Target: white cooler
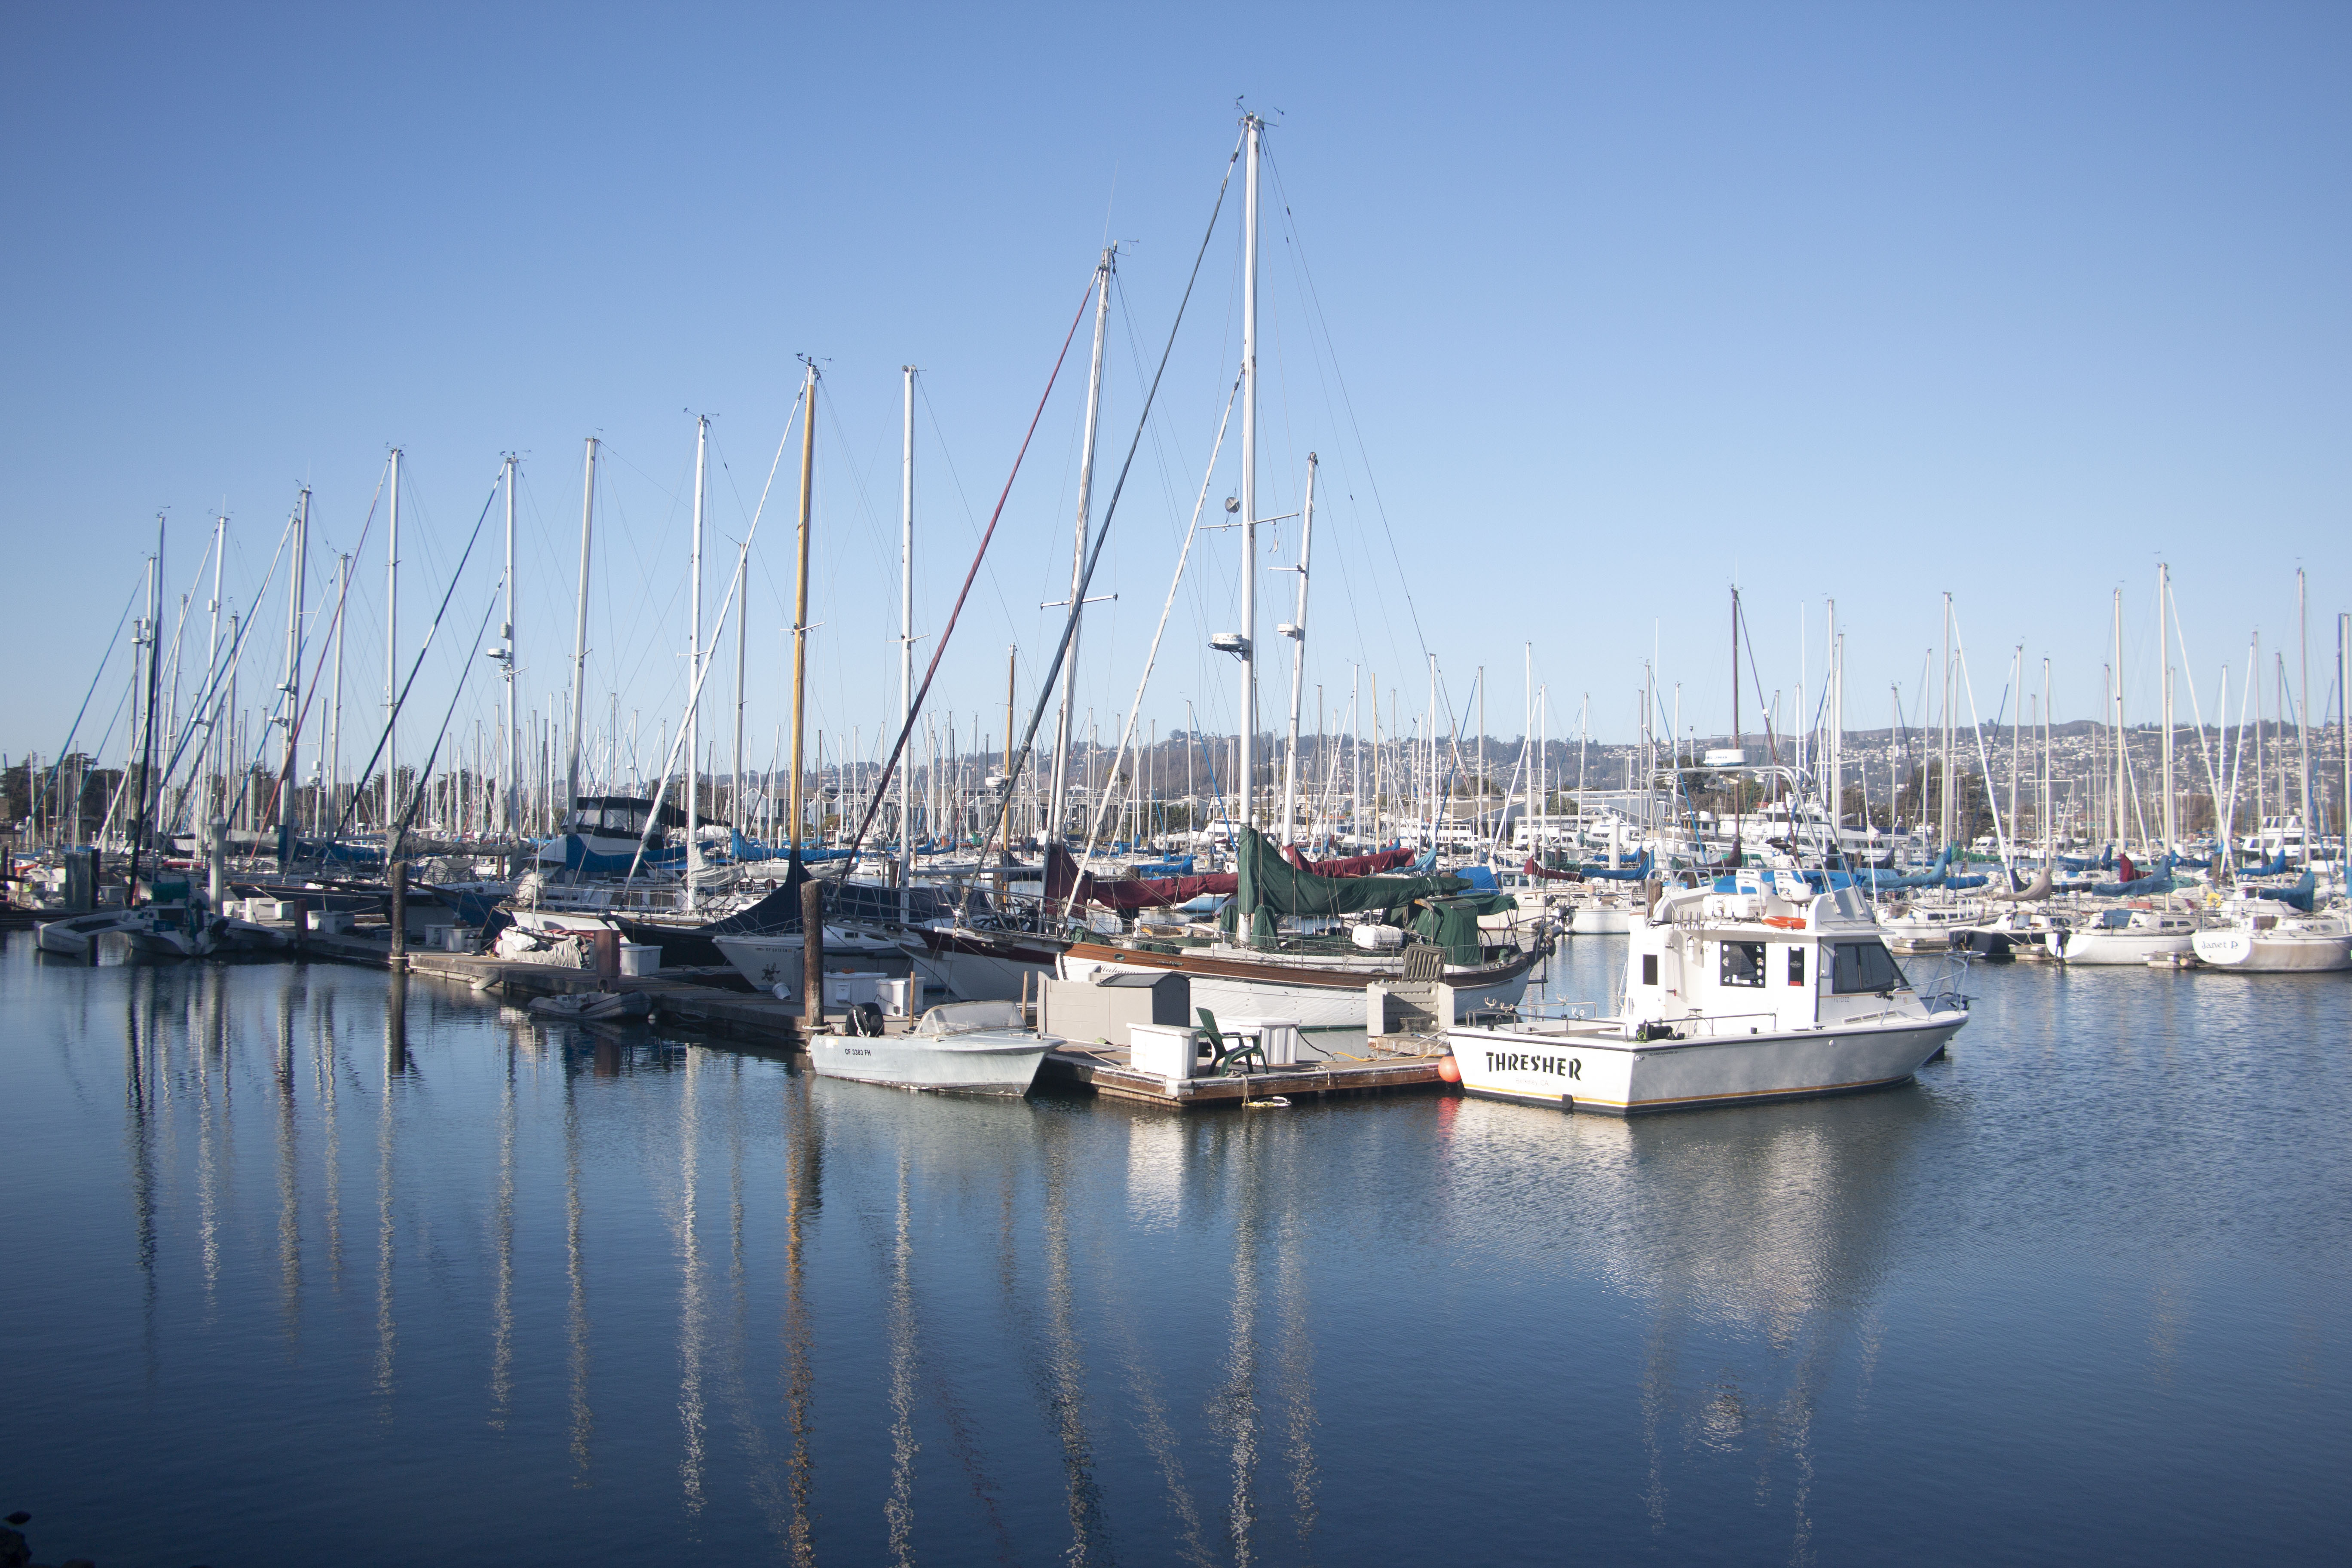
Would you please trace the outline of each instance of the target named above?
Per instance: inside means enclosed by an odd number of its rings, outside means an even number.
[[[625,977],[645,977],[654,975],[660,967],[660,949],[658,944],[638,943],[624,941],[619,945],[619,974]]]
[[[1135,1071],[1160,1076],[1171,1084],[1193,1078],[1196,1060],[1198,1031],[1191,1026],[1134,1023],[1128,1026],[1130,1040],[1130,1064]]]

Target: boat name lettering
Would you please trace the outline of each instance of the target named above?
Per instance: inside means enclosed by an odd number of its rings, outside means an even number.
[[[1487,1070],[1491,1072],[1529,1072],[1549,1074],[1580,1082],[1580,1058],[1508,1052],[1486,1052]]]

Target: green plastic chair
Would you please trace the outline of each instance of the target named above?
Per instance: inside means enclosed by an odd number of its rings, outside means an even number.
[[[1212,1011],[1204,1006],[1196,1009],[1202,1030],[1209,1036],[1213,1055],[1208,1076],[1242,1076],[1254,1068],[1260,1073],[1267,1070],[1262,1039],[1246,1035],[1222,1031]],[[1230,1050],[1226,1046],[1229,1040],[1236,1043]]]

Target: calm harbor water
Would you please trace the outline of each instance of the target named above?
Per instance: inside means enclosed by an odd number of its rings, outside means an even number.
[[[549,1028],[455,987],[330,966],[77,967],[41,961],[19,934],[0,952],[0,1342],[9,1352],[0,1509],[29,1508],[40,1553],[124,1565],[517,1562],[1048,1563],[1915,1562],[2344,1562],[2352,1547],[2352,994],[2345,978],[1980,968],[1974,1022],[1915,1088],[1842,1100],[1624,1122],[1431,1096],[1185,1118],[1077,1099],[985,1104],[813,1080],[772,1059],[634,1031]],[[1604,995],[1622,942],[1584,938],[1553,976],[1562,995]]]

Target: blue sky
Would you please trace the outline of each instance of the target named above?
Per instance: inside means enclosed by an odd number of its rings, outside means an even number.
[[[2343,517],[2352,459],[2350,13],[2338,6],[1968,6],[1382,8],[9,8],[1,56],[9,372],[0,384],[0,520],[15,593],[1,750],[57,749],[167,508],[172,598],[189,589],[215,510],[231,515],[227,596],[248,605],[299,485],[314,487],[313,593],[358,533],[390,444],[407,452],[401,642],[415,648],[507,449],[525,452],[521,644],[531,700],[567,686],[583,437],[604,439],[588,707],[635,715],[644,752],[681,700],[693,411],[716,416],[709,600],[715,606],[809,353],[822,357],[812,719],[866,750],[896,705],[898,366],[919,364],[918,631],[936,632],[1105,239],[1126,242],[1111,316],[1102,487],[1116,471],[1234,138],[1237,95],[1269,116],[1262,512],[1294,510],[1308,449],[1323,458],[1307,683],[1339,729],[1352,678],[1422,712],[1431,652],[1457,710],[1486,666],[1490,731],[1518,732],[1526,644],[1562,735],[1589,691],[1596,734],[1627,736],[1651,649],[1689,725],[1727,722],[1726,586],[1741,583],[1768,690],[1820,677],[1824,601],[1847,634],[1850,722],[1885,724],[1894,683],[1916,720],[1922,658],[1954,593],[1983,717],[2000,706],[2011,647],[2053,659],[2061,717],[2095,711],[2119,585],[2134,717],[2152,714],[2154,563],[2168,559],[2208,717],[2220,665],[2292,635],[2295,566],[2311,573],[2316,696],[2352,582]],[[1130,700],[1236,359],[1238,191],[1217,232],[1097,583],[1080,687],[1106,736]],[[1002,745],[1005,647],[1021,645],[1024,711],[1066,584],[1086,343],[1080,333],[934,695]],[[1234,534],[1200,544],[1142,712],[1160,728],[1232,729],[1234,678],[1205,637],[1234,624]],[[750,750],[763,763],[784,716],[790,482],[781,479],[751,567]],[[382,686],[382,521],[358,565],[346,674],[346,734],[372,740]],[[419,681],[412,715],[444,710],[497,571],[486,539]],[[1262,643],[1288,614],[1293,576],[1263,578]],[[462,735],[496,694],[482,665],[458,702]],[[247,662],[247,689],[277,679],[276,632]],[[119,652],[91,705],[100,729],[124,681]],[[1277,656],[1261,698],[1273,723],[1289,679]],[[1229,440],[1210,509],[1235,488]],[[1265,563],[1295,558],[1287,522]]]

